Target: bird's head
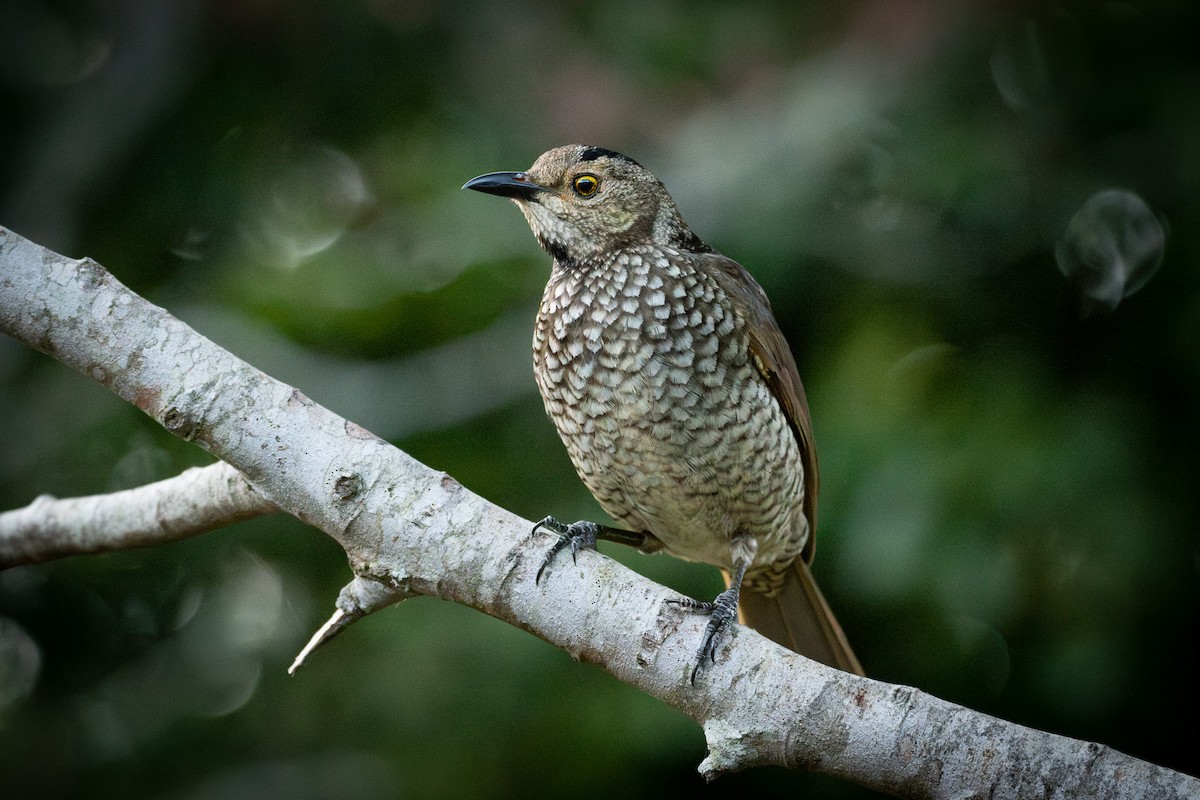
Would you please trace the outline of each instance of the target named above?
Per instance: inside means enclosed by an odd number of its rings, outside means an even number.
[[[687,227],[668,193],[656,177],[631,158],[604,148],[569,144],[543,153],[526,172],[494,172],[471,179],[463,187],[512,199],[520,207],[541,246],[562,266],[584,264],[626,247],[651,243],[704,252],[708,249]]]

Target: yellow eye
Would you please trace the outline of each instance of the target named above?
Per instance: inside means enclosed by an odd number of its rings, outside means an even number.
[[[582,197],[589,197],[595,194],[599,187],[599,181],[594,175],[588,174],[582,174],[574,178],[572,185],[575,192]]]

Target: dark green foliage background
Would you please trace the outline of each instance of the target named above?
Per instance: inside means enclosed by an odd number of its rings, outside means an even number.
[[[1192,3],[681,3],[121,2],[10,0],[0,27],[0,223],[64,254],[95,257],[127,284],[244,358],[521,515],[601,518],[544,417],[529,371],[528,337],[548,262],[511,205],[457,189],[479,172],[526,167],[544,149],[575,140],[626,151],[661,176],[700,236],[747,265],[769,292],[808,386],[823,473],[818,574],[870,673],[1007,719],[1100,743],[1196,774],[1200,356],[1200,66],[1194,42],[1200,15]],[[769,790],[815,797],[861,797],[859,789],[806,773],[759,769],[704,786],[693,770],[703,756],[703,736],[687,719],[517,630],[450,603],[418,599],[359,624],[290,679],[284,671],[350,575],[337,545],[290,518],[268,518],[156,550],[75,559],[0,573],[0,796],[7,798],[486,797],[529,795],[637,798]],[[0,341],[0,508],[22,507],[40,493],[70,496],[137,486],[207,460],[90,381],[9,340]],[[1169,232],[1162,270],[1111,314],[1089,313],[1055,266],[1054,246],[1086,198],[1111,187],[1139,194]],[[721,585],[712,568],[605,550],[677,590],[708,597]]]

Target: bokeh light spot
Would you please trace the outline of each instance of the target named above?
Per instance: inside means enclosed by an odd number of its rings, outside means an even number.
[[[1113,311],[1121,301],[1141,288],[1159,269],[1164,254],[1166,233],[1158,218],[1138,195],[1124,190],[1105,190],[1090,197],[1073,217],[1054,251],[1059,270],[1079,288],[1088,310]]]

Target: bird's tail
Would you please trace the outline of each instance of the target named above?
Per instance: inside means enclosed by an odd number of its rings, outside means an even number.
[[[769,597],[745,587],[740,596],[741,621],[776,642],[800,654],[847,672],[863,675],[863,670],[848,641],[803,559],[797,558],[786,574],[783,586],[777,594]]]

